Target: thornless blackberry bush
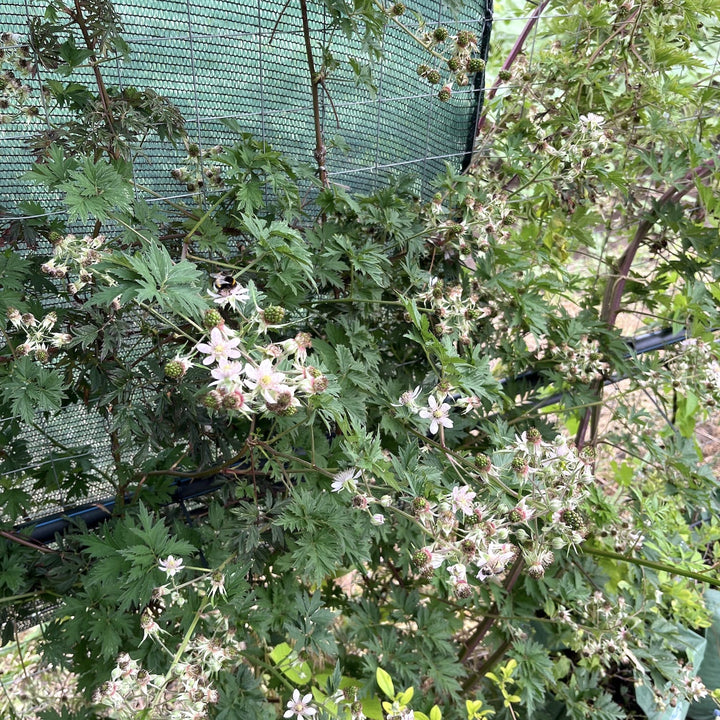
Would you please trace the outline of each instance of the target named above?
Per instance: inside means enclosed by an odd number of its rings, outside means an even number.
[[[122,18],[108,2],[54,0],[23,36],[2,34],[2,121],[27,121],[28,174],[47,203],[7,209],[3,220],[1,389],[3,513],[1,556],[5,643],[12,641],[15,619],[46,602],[58,604],[43,632],[45,658],[76,673],[86,710],[53,709],[34,715],[11,692],[2,700],[5,718],[430,718],[594,719],[711,717],[718,691],[718,484],[696,441],[695,423],[714,416],[720,396],[718,197],[720,7],[712,0],[571,0],[556,9],[534,5],[525,29],[536,34],[532,52],[497,35],[488,72],[496,79],[477,124],[476,157],[466,173],[448,169],[429,202],[417,196],[414,177],[401,177],[371,195],[354,194],[330,181],[326,138],[318,121],[307,167],[246,133],[231,146],[200,147],[188,139],[180,112],[152,89],[112,87],[105,72],[133,52],[122,39]],[[328,3],[331,27],[315,38],[305,0],[298,0],[316,120],[343,58],[334,44],[341,31],[368,51],[352,68],[369,82],[382,54],[383,29],[390,23],[424,48],[428,60],[416,70],[440,104],[485,67],[473,31],[435,26],[402,3]],[[54,448],[63,499],[78,504],[99,476],[113,486],[117,500],[100,528],[90,532],[80,522],[44,547],[22,525],[34,492],[56,491],[47,478],[13,474],[32,457],[26,433],[69,407],[103,416],[113,461],[73,460],[73,447]],[[188,198],[150,205],[134,196],[133,147],[154,132],[179,156],[171,176]],[[616,326],[623,315],[686,333],[687,341],[641,356],[629,351]],[[167,505],[178,482],[221,475],[227,482],[192,515]],[[26,80],[40,77],[43,92],[37,97]]]

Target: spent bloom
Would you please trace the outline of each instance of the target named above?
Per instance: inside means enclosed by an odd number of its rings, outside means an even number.
[[[360,470],[354,468],[350,468],[342,471],[334,475],[331,487],[333,492],[339,492],[343,490],[347,490],[353,493],[357,491],[357,484],[356,480],[360,477]]]
[[[400,397],[397,403],[393,403],[393,407],[400,407],[405,406],[411,410],[416,411],[416,405],[415,401],[422,390],[419,385],[411,391],[404,392]]]
[[[294,715],[298,718],[312,717],[316,714],[317,710],[311,706],[312,696],[310,693],[302,696],[297,688],[293,692],[292,699],[287,702],[287,709],[284,714],[283,718],[290,718]]]
[[[446,403],[439,404],[436,398],[431,395],[428,399],[428,408],[422,408],[419,412],[419,416],[424,419],[431,419],[429,431],[434,434],[438,432],[440,426],[448,428],[453,428],[453,423],[449,416],[450,405]]]

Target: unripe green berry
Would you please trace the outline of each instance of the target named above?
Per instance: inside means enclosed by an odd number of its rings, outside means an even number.
[[[526,435],[528,442],[535,444],[540,442],[542,438],[541,434],[537,428],[531,428],[527,430]]]
[[[492,466],[492,460],[484,453],[478,453],[475,457],[475,467],[482,472],[487,472]]]
[[[460,62],[458,58],[456,57],[452,57],[447,61],[448,69],[454,72],[457,71],[460,67]]]
[[[458,31],[456,38],[456,45],[459,47],[464,48],[471,44],[471,43],[475,41],[475,35],[469,31],[465,30]]]
[[[469,58],[467,62],[467,71],[470,73],[482,72],[485,68],[486,63],[483,59],[475,57],[476,58]]]
[[[203,397],[202,402],[204,406],[210,409],[216,409],[220,407],[222,403],[222,397],[218,391],[212,391]]]
[[[569,509],[565,509],[560,514],[560,520],[573,530],[581,530],[584,526],[582,515],[577,510]]]
[[[48,238],[51,244],[55,246],[59,244],[63,239],[63,235],[55,231],[49,233]]]
[[[430,72],[431,68],[426,64],[420,64],[417,68],[417,74],[422,77],[424,77]]]
[[[498,79],[504,82],[506,82],[510,80],[512,76],[512,75],[511,71],[503,69],[498,72]]]
[[[451,98],[452,92],[448,87],[443,87],[438,93],[438,99],[442,102],[447,102]]]
[[[196,158],[200,156],[200,149],[198,143],[190,143],[187,147],[188,156],[192,158]]]
[[[433,34],[433,38],[438,42],[444,42],[447,38],[449,34],[447,28],[443,27],[439,27],[434,30]]]
[[[185,373],[185,366],[181,361],[177,360],[169,360],[165,365],[164,369],[164,373],[168,378],[173,379],[178,379],[182,377]]]
[[[211,329],[218,326],[223,324],[224,320],[220,312],[216,309],[210,309],[205,312],[203,322],[205,329]]]
[[[404,15],[406,11],[406,7],[404,3],[400,2],[396,2],[391,9],[391,15],[398,17]]]
[[[430,509],[430,504],[425,498],[421,497],[414,497],[411,504],[413,512],[416,514],[420,514],[426,512]]]
[[[513,458],[510,464],[511,469],[516,472],[521,473],[525,472],[527,468],[527,463],[521,456],[517,456]]]
[[[426,76],[429,83],[434,85],[439,84],[441,80],[441,76],[439,71],[433,69],[428,72]]]
[[[47,349],[43,348],[36,348],[34,355],[36,360],[41,363],[46,363],[49,359],[49,353]]]
[[[581,459],[587,462],[594,462],[597,458],[597,453],[596,448],[592,446],[587,445],[582,448],[580,452]]]
[[[430,559],[427,553],[423,550],[418,550],[413,553],[411,560],[412,564],[417,568],[421,569],[426,567],[430,564]]]
[[[273,305],[266,308],[261,311],[261,315],[264,322],[269,325],[277,325],[283,322],[286,310],[282,307]]]

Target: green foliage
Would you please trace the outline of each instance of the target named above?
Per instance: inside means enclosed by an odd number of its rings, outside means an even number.
[[[229,119],[236,143],[202,150],[187,138],[182,113],[154,90],[106,85],[105,69],[127,57],[120,15],[104,0],[53,1],[30,25],[29,40],[49,110],[47,127],[26,139],[35,159],[25,177],[58,199],[56,208],[25,202],[2,216],[0,382],[0,503],[5,531],[0,551],[3,643],[12,639],[14,615],[30,614],[33,602],[63,600],[45,630],[44,656],[76,672],[93,714],[121,701],[145,707],[143,720],[202,712],[215,719],[301,717],[390,720],[471,720],[485,717],[571,720],[708,715],[712,709],[697,672],[718,696],[711,645],[718,640],[714,569],[720,547],[717,482],[696,434],[720,404],[718,328],[718,120],[711,54],[720,16],[711,0],[622,4],[572,0],[534,35],[533,53],[507,63],[480,119],[476,159],[464,173],[448,165],[428,203],[411,174],[364,195],[325,181],[338,141],[315,137],[316,162],[300,166]],[[315,58],[310,90],[332,99],[333,82],[351,80],[374,91],[388,23],[435,61],[478,59],[468,30],[436,28],[406,7],[332,0],[324,3],[326,29],[297,20]],[[36,548],[25,522],[41,492],[64,508],[84,499],[100,480],[113,496],[100,529],[86,529],[80,513],[50,547]],[[137,200],[132,163],[150,132],[186,154],[172,173],[190,195],[167,203]],[[645,326],[685,330],[690,341],[637,356],[628,350],[617,326],[632,312]],[[59,438],[62,425],[75,416],[104,428],[102,444]],[[207,481],[215,487],[213,498],[166,506],[179,487],[191,495]],[[492,78],[516,38],[497,35],[487,71]],[[342,57],[334,42],[340,34],[352,40],[355,57]],[[13,39],[3,41],[3,62],[12,57]]]
[[[186,260],[175,263],[164,246],[149,242],[145,248],[131,255],[126,253],[115,252],[103,263],[98,266],[99,271],[105,273],[114,281],[102,290],[94,295],[89,305],[110,305],[117,297],[121,304],[133,302],[157,306],[166,313],[198,318],[207,307],[207,301],[197,296],[201,286],[202,274],[193,263]]]
[[[62,377],[54,370],[41,367],[29,357],[21,357],[13,365],[10,372],[3,379],[2,389],[4,402],[9,403],[12,413],[18,415],[25,423],[32,423],[36,412],[46,412],[59,411],[65,394]]]

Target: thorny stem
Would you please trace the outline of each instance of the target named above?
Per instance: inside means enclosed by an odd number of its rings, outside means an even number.
[[[310,75],[316,145],[314,154],[318,167],[318,176],[324,189],[330,186],[327,170],[325,164],[327,151],[324,142],[321,120],[319,94],[318,87],[322,81],[321,76],[316,72],[311,43],[307,4],[307,0],[300,0],[300,4],[304,38],[308,67]]]

